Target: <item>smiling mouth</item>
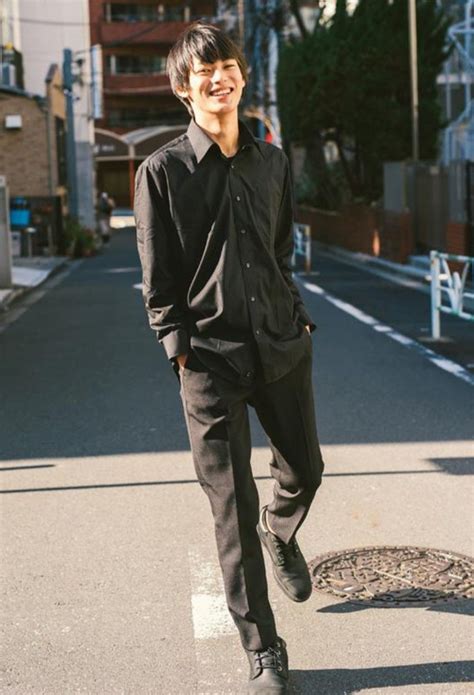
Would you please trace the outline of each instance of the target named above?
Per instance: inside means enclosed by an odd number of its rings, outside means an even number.
[[[210,96],[225,96],[229,94],[233,91],[233,88],[228,88],[224,90],[218,90],[211,92],[210,91]]]

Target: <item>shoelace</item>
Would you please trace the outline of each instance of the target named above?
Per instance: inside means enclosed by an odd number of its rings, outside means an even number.
[[[281,652],[279,647],[269,647],[264,650],[258,651],[255,652],[255,659],[258,663],[258,666],[263,669],[267,668],[270,669],[275,669],[282,672],[283,668],[281,657]]]
[[[279,566],[283,566],[286,562],[290,555],[297,557],[299,553],[299,548],[297,544],[295,538],[287,545],[276,536],[274,536],[274,542]]]

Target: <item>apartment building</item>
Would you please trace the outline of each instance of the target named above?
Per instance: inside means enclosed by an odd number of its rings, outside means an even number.
[[[91,228],[95,223],[94,196],[95,185],[93,152],[94,134],[90,86],[90,41],[88,0],[40,0],[0,0],[0,16],[3,41],[10,41],[23,60],[9,53],[9,63],[15,62],[16,84],[32,94],[43,95],[45,90],[45,80],[51,64],[57,64],[62,74],[63,50],[67,48],[73,51],[73,91],[74,105],[73,109],[74,155],[77,180],[77,213],[82,223]],[[5,76],[12,68],[3,68]],[[57,91],[64,89],[61,84],[56,86]]]
[[[167,53],[179,35],[190,22],[200,18],[215,19],[215,3],[211,0],[194,0],[189,3],[177,0],[160,4],[153,0],[139,0],[135,2],[90,0],[91,43],[102,45],[103,61],[103,83],[104,117],[96,122],[96,127],[110,129],[117,133],[124,133],[134,129],[150,126],[182,124],[186,119],[186,111],[172,94],[165,70]]]
[[[216,23],[216,0],[172,0],[161,3],[151,0],[122,1],[89,0],[91,44],[102,46],[102,74],[103,104],[102,117],[95,120],[96,159],[98,190],[105,190],[112,195],[119,206],[129,207],[132,203],[134,174],[140,162],[150,153],[185,130],[190,118],[183,105],[173,96],[166,72],[166,56],[179,35],[191,22],[200,19]]]

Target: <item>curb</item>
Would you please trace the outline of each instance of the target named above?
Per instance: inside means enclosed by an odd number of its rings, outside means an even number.
[[[70,261],[69,257],[64,257],[61,262],[59,262],[52,268],[50,270],[44,279],[36,285],[28,286],[16,286],[8,290],[6,295],[2,298],[0,298],[0,313],[4,313],[8,312],[13,304],[20,298],[42,286],[46,282],[54,275],[63,269]]]
[[[398,263],[382,258],[372,256],[359,252],[354,252],[335,246],[313,240],[312,244],[316,251],[320,251],[340,258],[360,267],[370,267],[417,281],[426,286],[430,285],[427,279],[427,272],[423,269]]]

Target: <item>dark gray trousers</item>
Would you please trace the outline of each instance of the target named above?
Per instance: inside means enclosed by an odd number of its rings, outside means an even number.
[[[239,631],[244,649],[255,650],[265,648],[274,641],[277,635],[273,613],[269,603],[262,549],[256,530],[259,512],[258,495],[250,464],[251,444],[247,404],[253,406],[268,437],[273,456],[270,465],[271,474],[275,480],[273,498],[268,507],[270,526],[285,543],[290,541],[304,520],[321,480],[324,465],[317,436],[312,385],[312,342],[308,341],[308,350],[294,369],[277,381],[265,384],[258,369],[253,383],[245,385],[230,382],[205,366],[191,350],[184,369],[180,370],[181,394],[194,463],[198,480],[209,498],[214,518],[218,554],[223,576],[228,608]]]

